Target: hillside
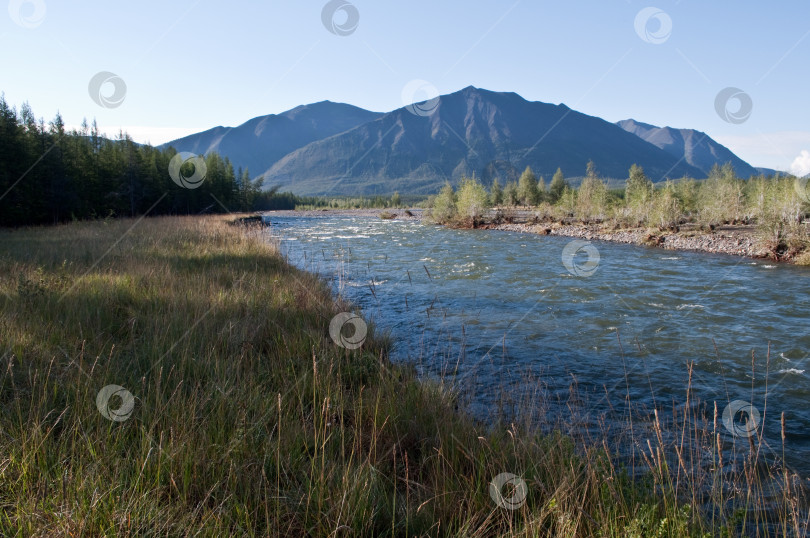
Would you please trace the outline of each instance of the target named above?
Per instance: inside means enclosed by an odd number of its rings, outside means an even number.
[[[741,159],[727,148],[700,131],[689,129],[677,129],[669,127],[659,127],[630,119],[617,122],[619,126],[677,158],[683,157],[685,162],[697,168],[706,176],[714,165],[730,162],[740,177],[747,178],[758,173],[756,169]]]
[[[200,154],[215,152],[227,157],[238,167],[248,168],[255,177],[264,172],[285,155],[312,142],[340,133],[377,118],[380,114],[346,104],[324,101],[308,105],[303,105],[282,113],[256,117],[237,127],[217,127],[166,143],[162,148],[171,146],[178,150]]]
[[[469,87],[452,94],[441,96],[430,116],[419,116],[401,108],[348,131],[307,145],[285,156],[266,172],[266,182],[303,194],[384,194],[397,190],[410,193],[433,193],[447,180],[454,182],[463,174],[477,174],[486,184],[497,176],[503,181],[516,178],[527,165],[549,178],[559,166],[567,177],[583,176],[587,162],[593,160],[604,177],[624,178],[633,162],[643,166],[650,177],[658,181],[667,177],[702,176],[700,171],[659,148],[607,121],[575,111],[565,106],[528,101],[514,93],[501,93]]]

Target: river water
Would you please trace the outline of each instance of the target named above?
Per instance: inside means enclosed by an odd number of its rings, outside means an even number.
[[[272,234],[280,239],[283,253],[292,264],[325,277],[338,293],[361,308],[364,319],[393,338],[392,360],[413,362],[422,375],[442,379],[463,392],[468,409],[483,419],[502,420],[533,406],[532,413],[557,423],[571,421],[572,406],[579,403],[578,427],[605,430],[605,417],[614,416],[628,401],[639,408],[665,410],[685,406],[692,366],[690,407],[704,410],[710,424],[714,405],[727,412],[723,435],[730,439],[764,435],[766,451],[781,456],[780,415],[785,412],[787,464],[805,478],[810,475],[810,269],[730,256],[671,251],[605,242],[575,243],[569,238],[486,230],[456,230],[413,222],[354,216],[270,216]]]

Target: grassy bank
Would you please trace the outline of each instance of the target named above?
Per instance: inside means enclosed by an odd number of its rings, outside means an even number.
[[[764,470],[755,455],[737,471],[728,467],[732,457],[715,421],[699,431],[693,411],[678,416],[674,442],[656,419],[637,470],[620,468],[610,448],[599,440],[535,434],[520,425],[485,427],[457,410],[457,397],[439,382],[418,382],[410,369],[388,363],[385,340],[371,333],[361,349],[350,350],[337,346],[328,333],[331,318],[349,307],[336,303],[322,282],[287,265],[259,230],[230,225],[224,217],[167,218],[79,223],[50,228],[0,232],[0,535],[29,536],[64,535],[83,536],[143,534],[221,536],[525,535],[616,536],[746,534],[757,528],[795,534],[806,528],[799,492],[786,475]],[[491,495],[491,482],[502,473],[513,473],[526,483],[499,495]],[[112,384],[121,387],[106,406],[98,402],[99,391]],[[711,455],[704,470],[703,448]],[[627,478],[643,469],[644,479]]]

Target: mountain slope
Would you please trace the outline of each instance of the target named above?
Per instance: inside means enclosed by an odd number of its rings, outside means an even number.
[[[685,162],[701,170],[704,176],[708,174],[714,164],[723,164],[730,161],[738,176],[746,178],[758,173],[756,169],[738,157],[726,147],[709,137],[705,133],[690,129],[677,129],[669,127],[659,127],[630,119],[617,122],[618,126],[667,152],[678,159],[683,158]]]
[[[262,116],[254,118],[237,127],[218,127],[166,143],[162,147],[173,146],[176,150],[203,154],[214,151],[230,158],[235,167],[241,166],[250,169],[253,176],[257,176],[285,155],[312,142],[346,131],[356,126],[378,118],[383,114],[365,110],[351,105],[325,101],[301,106],[280,114]]]
[[[435,192],[446,179],[455,182],[463,174],[476,174],[486,182],[497,176],[503,181],[516,178],[527,165],[548,180],[559,166],[567,177],[584,175],[587,161],[592,159],[603,177],[625,178],[630,165],[637,163],[656,181],[686,175],[702,177],[701,171],[612,123],[574,111],[565,106],[528,101],[514,93],[500,93],[470,87],[441,97],[430,116],[418,116],[401,108],[347,131],[297,149],[276,162],[265,174],[266,184],[279,184],[300,194],[371,194],[392,192],[425,193]]]
[[[770,176],[779,175],[784,176],[788,174],[786,172],[770,168],[762,167],[755,167],[756,172],[761,175]]]

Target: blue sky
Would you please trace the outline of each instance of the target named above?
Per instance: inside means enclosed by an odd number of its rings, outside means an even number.
[[[810,153],[797,160],[803,151],[810,151],[810,108],[807,97],[810,78],[810,2],[795,0],[771,4],[743,1],[614,0],[553,2],[530,0],[429,1],[351,0],[360,22],[340,35],[330,32],[321,20],[326,0],[216,2],[207,0],[117,2],[99,1],[11,0],[5,13],[0,11],[0,89],[12,105],[30,102],[36,114],[50,121],[58,110],[71,127],[93,117],[109,135],[125,128],[137,141],[157,143],[218,125],[235,126],[253,117],[327,99],[382,112],[403,106],[403,89],[420,79],[443,94],[471,85],[498,91],[513,91],[530,100],[560,103],[610,121],[632,118],[654,124],[701,129],[754,165],[810,172]],[[88,84],[102,70],[115,74],[127,85],[122,104],[108,108],[91,100]],[[735,122],[725,121],[715,108],[716,95],[729,86],[748,94],[753,109]],[[337,10],[333,20],[339,29],[350,22],[346,10]],[[740,102],[732,98],[727,108],[733,119]],[[113,94],[112,82],[102,86],[102,95]]]

